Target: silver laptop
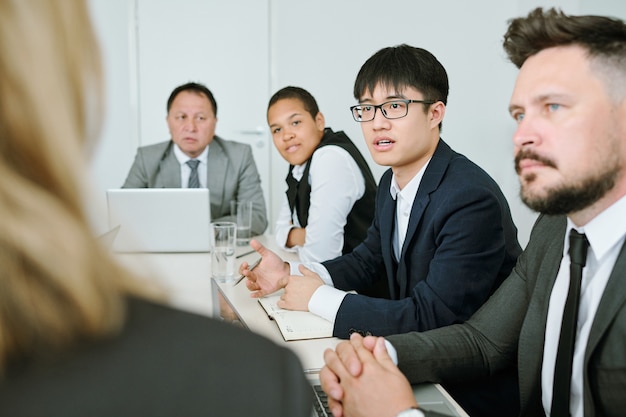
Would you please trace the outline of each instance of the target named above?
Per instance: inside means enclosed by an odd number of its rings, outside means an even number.
[[[113,250],[119,252],[209,252],[209,238],[210,210],[209,190],[205,188],[192,189],[174,188],[155,188],[151,189],[107,189],[107,199],[109,223],[110,228],[121,227],[113,244]]]
[[[427,411],[433,411],[446,416],[455,417],[469,417],[453,400],[442,392],[438,384],[427,383],[413,386],[413,392],[420,409]],[[312,384],[314,400],[314,409],[311,417],[333,417],[327,405],[327,396],[322,390],[318,380],[308,380]]]

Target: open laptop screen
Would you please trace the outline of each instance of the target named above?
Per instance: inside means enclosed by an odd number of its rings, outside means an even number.
[[[210,212],[209,190],[205,188],[192,189],[174,188],[155,188],[151,189],[107,189],[107,200],[110,229],[120,225],[119,233],[113,244],[113,250],[120,252],[209,252],[209,236]]]

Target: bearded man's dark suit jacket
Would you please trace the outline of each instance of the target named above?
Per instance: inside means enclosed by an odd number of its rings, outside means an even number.
[[[231,215],[230,201],[253,201],[253,206],[251,230],[254,235],[262,234],[267,226],[266,208],[259,174],[249,145],[237,142],[224,140],[215,135],[210,144],[207,162],[207,187],[210,193],[211,213],[212,221],[236,221],[235,216]],[[181,188],[180,164],[176,158],[173,149],[174,144],[171,140],[139,148],[126,180],[122,188]]]
[[[522,416],[544,416],[541,400],[541,370],[549,300],[562,257],[566,223],[565,216],[541,216],[534,226],[529,243],[510,276],[482,308],[467,323],[426,332],[392,336],[388,338],[397,350],[400,368],[411,382],[460,380],[468,376],[486,375],[495,372],[516,360],[519,366],[519,384]],[[591,329],[584,359],[584,413],[585,417],[604,416],[623,416],[626,408],[626,243],[621,249],[596,313]]]

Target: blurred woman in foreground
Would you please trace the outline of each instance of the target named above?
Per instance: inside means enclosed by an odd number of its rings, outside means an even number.
[[[156,291],[117,264],[93,237],[84,209],[86,168],[98,129],[102,110],[101,71],[97,45],[83,0],[0,0],[0,415],[15,416],[183,415],[256,416],[310,416],[309,388],[294,354],[254,334],[220,322],[165,307]],[[263,357],[249,355],[251,345]]]

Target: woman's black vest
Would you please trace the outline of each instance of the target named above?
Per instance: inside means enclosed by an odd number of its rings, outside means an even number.
[[[377,186],[367,162],[354,144],[343,131],[333,132],[331,128],[326,128],[322,139],[316,150],[324,146],[335,145],[344,149],[350,154],[357,164],[365,180],[365,191],[363,195],[354,205],[348,215],[346,224],[344,228],[344,244],[342,254],[348,253],[364,240],[367,231],[374,217],[375,198]],[[300,182],[296,181],[291,172],[294,166],[290,165],[286,180],[288,185],[287,196],[292,215],[295,209],[301,226],[306,227],[308,223],[311,187],[308,178],[312,158],[309,159]]]

